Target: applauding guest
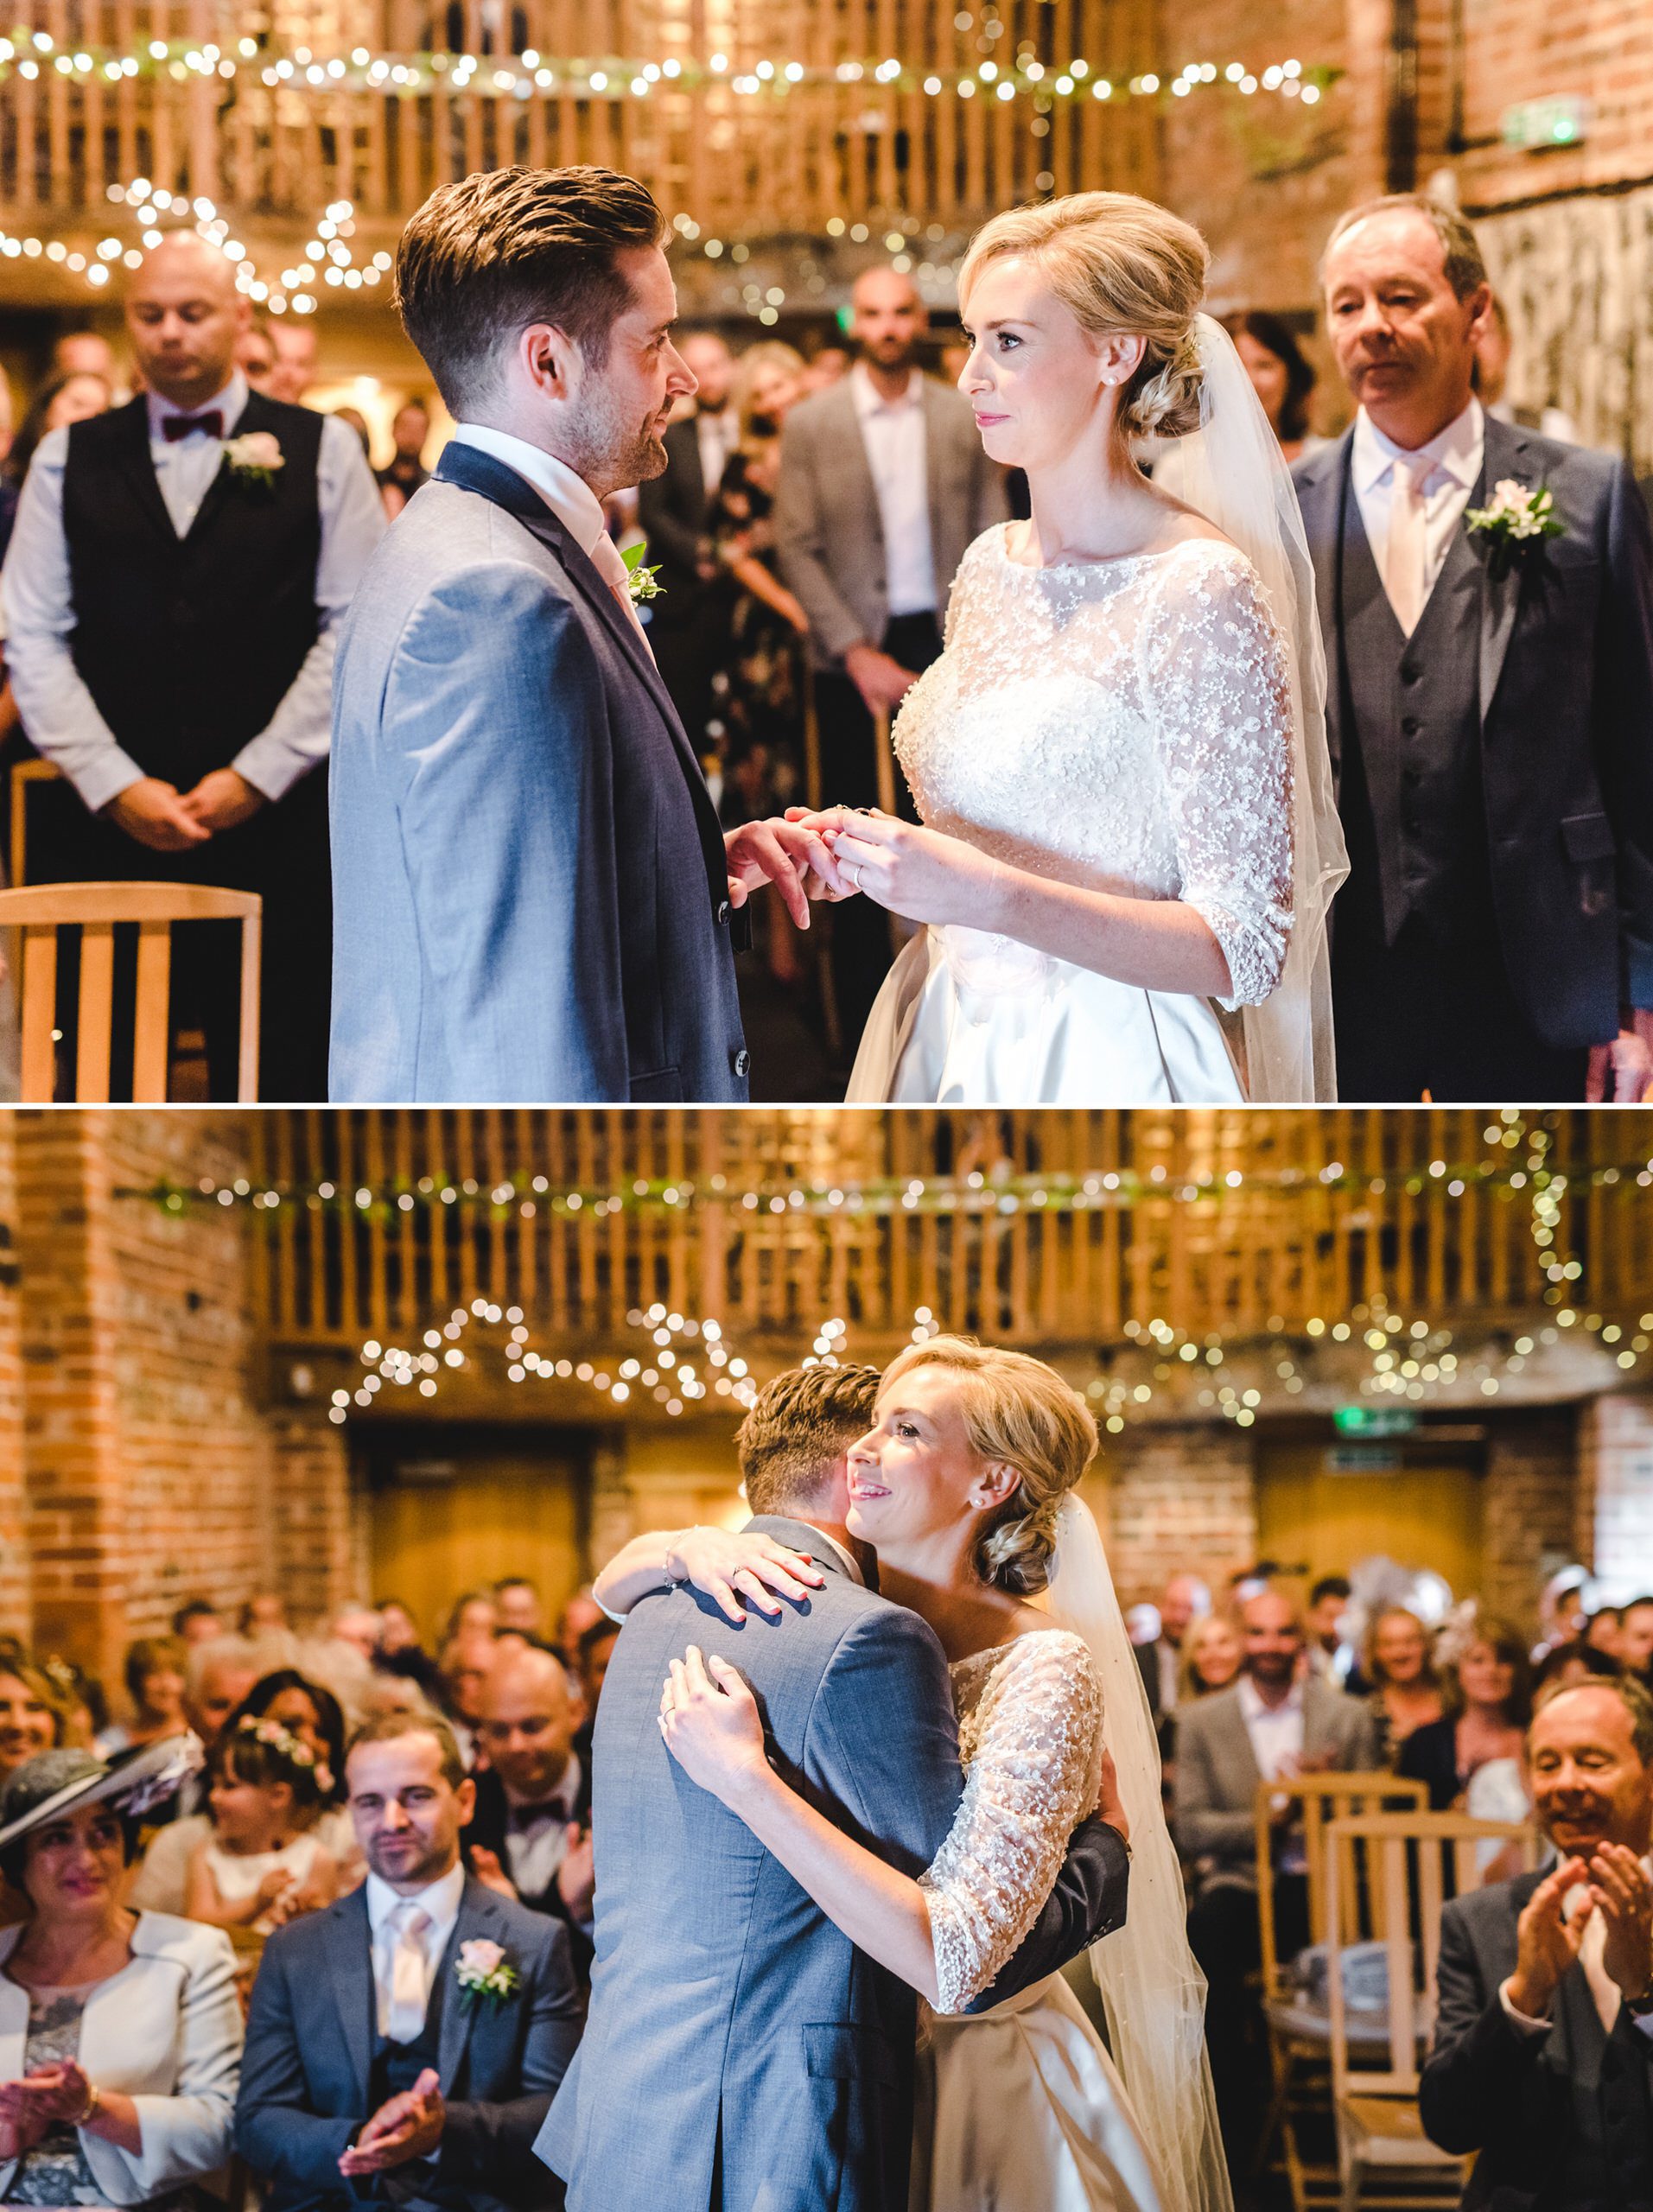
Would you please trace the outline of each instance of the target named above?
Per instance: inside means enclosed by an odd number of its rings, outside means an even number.
[[[475,1810],[468,1837],[473,1866],[477,1877],[536,1911],[551,1914],[569,1927],[572,1961],[582,1980],[588,1974],[593,1889],[590,1834],[590,1781],[588,1770],[572,1747],[585,1712],[562,1663],[549,1650],[505,1648],[484,1687],[479,1742],[488,1765],[477,1777]]]
[[[236,2142],[247,2164],[268,2183],[270,2212],[343,2212],[369,2194],[409,2207],[485,2212],[544,2202],[545,2177],[531,2149],[579,2036],[579,2012],[563,1929],[465,1877],[458,1846],[475,1800],[451,1732],[441,1720],[394,1713],[368,1724],[353,1739],[345,1769],[352,1815],[370,1872],[362,1890],[276,1934],[266,1948],[251,2001]]]
[[[46,1751],[11,1777],[0,1806],[0,1867],[29,1903],[27,1921],[0,1934],[0,2202],[178,2208],[190,2183],[206,2180],[227,2162],[242,2031],[230,1946],[221,1931],[125,1908],[122,1898],[145,1789],[162,1786],[176,1747],[163,1744],[116,1769],[80,1751]]]
[[[187,1874],[187,1916],[226,1928],[241,1927],[265,1936],[289,1919],[330,1902],[338,1886],[336,1865],[309,1827],[332,1779],[312,1748],[278,1722],[247,1714],[222,1738],[214,1749],[210,1801],[213,1833],[197,1846]]]
[[[1559,1856],[1554,1870],[1491,1886],[1446,1904],[1441,1921],[1435,2045],[1421,2082],[1420,2105],[1426,2133],[1446,2151],[1479,2154],[1464,2205],[1498,2212],[1583,2212],[1653,2203],[1653,1704],[1639,1686],[1625,1680],[1561,1688],[1542,1701],[1527,1739],[1527,1763],[1539,1818]]]
[[[35,879],[164,879],[260,892],[264,898],[261,1097],[324,1097],[328,963],[325,779],[333,635],[385,519],[369,469],[349,428],[251,391],[234,357],[252,312],[224,254],[193,232],[175,232],[153,248],[127,288],[128,334],[147,390],[126,407],[47,436],[29,471],[0,588],[13,689],[27,734],[73,787],[60,808],[39,810],[43,849],[30,858]],[[214,927],[182,931],[173,945],[173,1020],[204,1030],[214,1095],[234,1096],[239,933]]]

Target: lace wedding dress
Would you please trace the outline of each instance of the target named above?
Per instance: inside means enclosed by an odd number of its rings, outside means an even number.
[[[911,2212],[1160,2212],[1160,2195],[1117,2071],[1068,1984],[1059,1974],[979,2015],[959,2014],[993,1980],[1031,1929],[1053,1885],[1074,1827],[1095,1806],[1102,1772],[1102,1693],[1094,1660],[1081,1637],[1053,1629],[1036,1631],[963,1662],[951,1669],[967,1783],[954,1827],[920,1884],[926,1894],[936,1953],[938,2005],[921,2035]]]
[[[1254,568],[1231,544],[1194,538],[1158,554],[1032,568],[1011,556],[1012,524],[990,528],[967,551],[950,595],[945,652],[912,686],[895,722],[894,742],[925,823],[1033,874],[1126,896],[1185,900],[1207,921],[1229,961],[1233,996],[1220,1002],[1128,985],[1001,937],[957,925],[923,928],[900,954],[868,1020],[848,1094],[852,1101],[1002,1105],[1237,1102],[1247,1095],[1237,1008],[1266,1000],[1281,976],[1293,923],[1293,777],[1288,653]]]

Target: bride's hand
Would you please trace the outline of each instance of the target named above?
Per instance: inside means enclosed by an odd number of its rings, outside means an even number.
[[[835,863],[844,880],[886,908],[916,922],[967,925],[992,931],[1001,874],[997,861],[963,840],[874,810],[847,813],[831,842]]]
[[[765,1753],[761,1719],[756,1701],[737,1671],[715,1654],[705,1661],[697,1647],[690,1645],[683,1659],[672,1661],[661,1700],[659,1725],[669,1750],[693,1781],[738,1812],[742,1800],[773,1780]]]
[[[774,1618],[781,1612],[779,1597],[801,1602],[824,1584],[824,1575],[805,1556],[762,1533],[728,1532],[717,1528],[695,1527],[674,1537],[665,1561],[672,1580],[690,1583],[711,1598],[735,1626],[743,1626],[747,1605]]]

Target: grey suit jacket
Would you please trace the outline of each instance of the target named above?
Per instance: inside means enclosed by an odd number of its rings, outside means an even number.
[[[1570,1968],[1555,1994],[1548,2035],[1523,2030],[1504,2014],[1497,1993],[1516,1965],[1518,1917],[1542,1876],[1533,1872],[1447,1903],[1441,1918],[1434,2044],[1420,2084],[1420,2111],[1426,2133],[1439,2146],[1458,2153],[1480,2153],[1463,2200],[1465,2212],[1593,2212],[1607,2204],[1638,2212],[1653,2204],[1653,2039],[1622,2007],[1611,2035],[1604,2029],[1582,1967]]]
[[[887,576],[880,509],[850,383],[846,378],[792,410],[785,418],[774,527],[782,573],[810,618],[810,650],[817,668],[839,669],[845,652],[856,643],[881,644],[888,620]],[[963,552],[980,532],[1010,515],[1002,470],[985,455],[969,404],[955,391],[928,378],[923,386],[929,509],[939,621]]]
[[[1237,1686],[1178,1707],[1175,1778],[1175,1827],[1179,1847],[1186,1858],[1212,1858],[1223,1877],[1255,1880],[1255,1803],[1260,1774],[1246,1727]],[[1364,1771],[1376,1764],[1376,1739],[1372,1715],[1364,1705],[1311,1676],[1304,1684],[1304,1755],[1325,1760],[1337,1771]]]
[[[414,2177],[417,2202],[517,2211],[555,2201],[531,2147],[580,2036],[579,2004],[564,1927],[467,1879],[456,1923],[438,1972],[442,1980],[438,2071],[448,2114],[438,2154],[423,2177]],[[342,2178],[336,2162],[372,2110],[370,2092],[376,2000],[365,1890],[359,1889],[325,1910],[295,1920],[269,1940],[252,1993],[236,2118],[236,2150],[268,2183],[270,2212],[339,2212],[364,2202],[387,2202],[382,2189]],[[519,1979],[510,1998],[466,2000],[453,1980],[460,1945],[480,1938],[499,1943]]]
[[[338,1102],[742,1103],[747,1093],[722,836],[699,766],[647,649],[587,556],[527,481],[494,457],[455,442],[379,543],[345,623],[336,664],[330,791],[335,903],[330,1096]]]
[[[760,1700],[772,1762],[824,1811],[890,1863],[915,1876],[929,1864],[951,1825],[962,1789],[950,1685],[940,1645],[925,1623],[849,1579],[834,1550],[804,1522],[762,1517],[752,1523],[808,1552],[826,1573],[825,1586],[774,1622],[755,1615],[737,1628],[691,1588],[648,1597],[629,1615],[607,1670],[594,1732],[593,1820],[596,1872],[595,1957],[587,2034],[540,2139],[539,2154],[568,2181],[571,2212],[897,2212],[906,2205],[916,2004],[911,1991],[856,1950],[742,1824],[670,1758],[657,1723],[668,1664],[691,1642],[739,1667]],[[999,1999],[1042,1977],[1124,1916],[1125,1852],[1116,1834],[1085,1822],[1069,1856],[1103,1869],[1091,1909],[1076,1915],[1057,1897],[989,1996]]]
[[[1512,989],[1540,1035],[1557,1048],[1580,1047],[1617,1034],[1621,1001],[1653,1006],[1653,531],[1629,469],[1615,458],[1487,417],[1484,479],[1488,490],[1504,477],[1551,492],[1563,534],[1538,543],[1501,576],[1491,574],[1484,537],[1469,537],[1483,570],[1476,678],[1488,855],[1498,933]],[[1346,683],[1339,625],[1344,505],[1349,499],[1352,430],[1293,468],[1313,565],[1327,659],[1327,736],[1335,773],[1341,767]]]

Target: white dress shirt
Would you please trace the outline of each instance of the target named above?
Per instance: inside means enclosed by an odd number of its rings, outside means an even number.
[[[728,403],[721,410],[697,410],[694,418],[705,495],[709,501],[718,487],[730,456],[738,442],[740,428],[737,411]]]
[[[506,1870],[521,1896],[543,1897],[555,1880],[569,1848],[569,1831],[582,1782],[582,1769],[578,1756],[571,1753],[559,1782],[545,1800],[535,1805],[532,1818],[523,1820],[505,1791],[507,1821],[505,1840]]]
[[[922,372],[912,370],[905,394],[892,402],[881,397],[865,364],[857,364],[850,372],[849,383],[879,505],[886,554],[887,597],[890,617],[935,611],[939,604],[928,503],[926,441]]]
[[[528,482],[562,522],[610,588],[645,647],[649,645],[643,623],[626,589],[625,563],[607,530],[602,506],[590,488],[570,467],[554,455],[512,435],[486,426],[461,423],[453,437],[504,462]]]
[[[1482,470],[1485,442],[1485,417],[1479,402],[1472,397],[1463,412],[1427,444],[1411,452],[1395,444],[1372,422],[1363,408],[1357,416],[1351,448],[1351,475],[1358,508],[1377,567],[1389,589],[1390,571],[1387,560],[1396,466],[1428,464],[1420,486],[1424,505],[1425,552],[1422,603],[1426,602],[1445,563],[1453,537]]]
[[[1295,1681],[1284,1702],[1273,1707],[1265,1702],[1249,1675],[1242,1675],[1238,1688],[1239,1705],[1260,1777],[1269,1781],[1294,1778],[1300,1771],[1304,1745],[1304,1699],[1301,1681]]]
[[[450,1871],[423,1890],[404,1897],[372,1872],[366,1877],[365,1892],[370,1931],[378,2031],[382,2037],[388,2032],[398,1930],[393,1916],[402,1906],[418,1906],[429,1918],[420,1945],[423,1952],[425,2003],[428,2009],[431,1987],[459,1914],[466,1880],[463,1865],[457,1862]]]
[[[1582,1968],[1605,2032],[1611,2034],[1616,2024],[1624,1993],[1608,1973],[1605,1962],[1606,1927],[1599,1909],[1589,1906],[1590,1918],[1580,1946],[1578,1962]],[[1552,2024],[1548,2018],[1540,2018],[1519,2011],[1510,2000],[1507,1979],[1498,1990],[1499,2003],[1506,2016],[1517,2026],[1530,2032],[1548,2034]],[[1564,1911],[1569,1923],[1586,1908],[1586,1885],[1580,1884],[1569,1891]],[[1653,2041],[1653,2015],[1637,2018],[1635,2024],[1641,2033]],[[1643,1870],[1653,1879],[1653,1853],[1641,1860]]]
[[[74,665],[71,647],[76,619],[62,513],[62,489],[69,432],[60,428],[42,440],[28,472],[0,583],[0,629],[19,713],[30,741],[72,783],[90,810],[98,812],[146,772],[118,742]],[[279,800],[329,749],[334,635],[386,522],[383,504],[357,436],[347,423],[329,416],[323,421],[316,476],[321,531],[315,586],[320,632],[267,726],[227,762],[269,800]],[[178,535],[186,534],[223,462],[223,441],[199,431],[168,442],[160,426],[168,416],[218,410],[232,435],[248,400],[248,387],[238,368],[220,392],[199,408],[178,409],[153,393],[147,396],[150,455],[162,497]]]

